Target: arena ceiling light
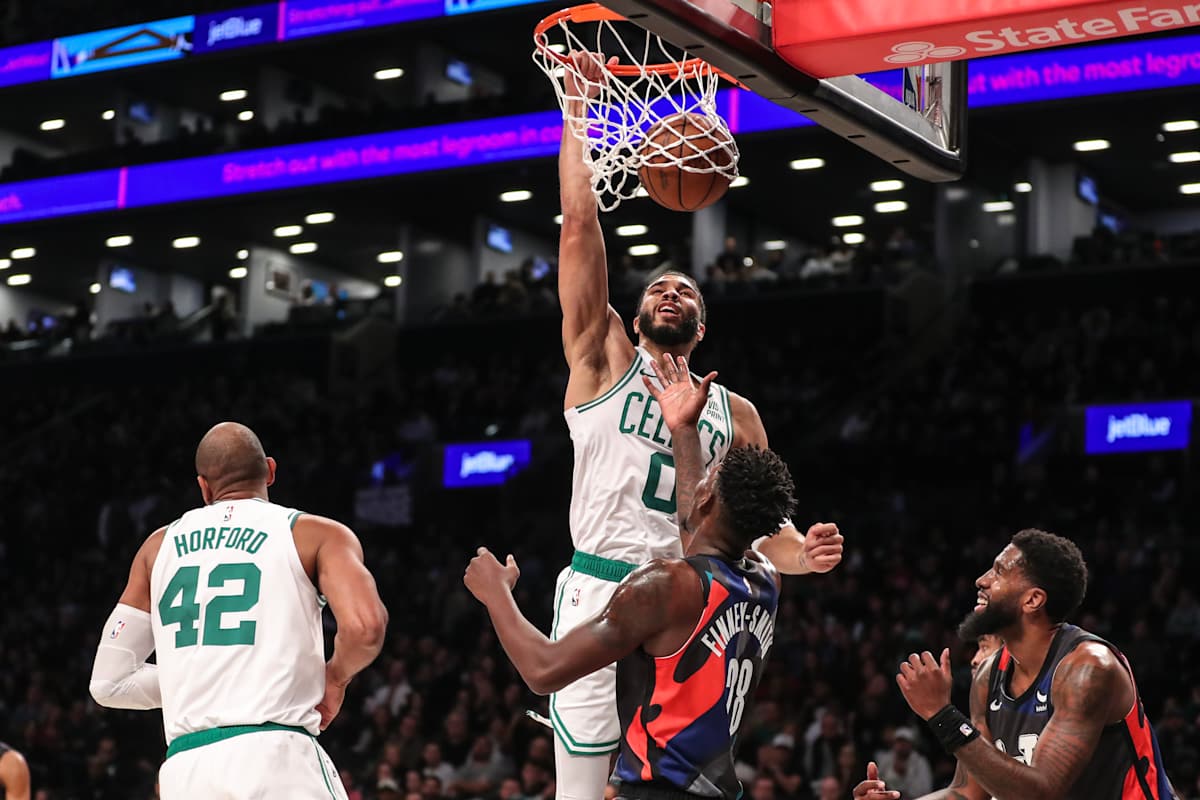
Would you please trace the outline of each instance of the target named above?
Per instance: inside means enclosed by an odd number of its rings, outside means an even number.
[[[299,242],[293,244],[289,247],[289,251],[293,254],[309,254],[317,251],[318,247],[317,243],[313,242]]]
[[[800,171],[818,169],[825,166],[825,159],[818,157],[810,157],[793,160],[789,163],[789,167],[793,170]]]
[[[107,121],[111,121],[115,119],[116,113],[114,109],[107,109],[103,111],[101,116],[103,120]]]
[[[1108,139],[1089,139],[1087,140],[1081,140],[1074,142],[1073,149],[1079,152],[1093,152],[1107,150],[1112,146]]]
[[[1162,126],[1162,130],[1169,133],[1184,132],[1200,129],[1200,121],[1194,120],[1177,120],[1165,122]]]
[[[254,119],[254,112],[251,110],[244,110],[238,113],[237,118],[240,121],[246,122],[250,121]]]
[[[1180,185],[1180,191],[1182,194],[1191,195],[1200,194],[1200,183],[1191,183],[1187,184]]]
[[[763,249],[767,251],[777,251],[786,249],[786,241],[782,240],[769,240],[763,243]]]
[[[17,260],[33,258],[36,254],[36,248],[32,247],[21,247],[11,251],[10,255],[12,259]]]
[[[334,221],[336,215],[332,212],[315,212],[305,216],[305,222],[308,224],[326,224]]]
[[[273,232],[274,236],[278,238],[284,238],[297,236],[301,234],[303,230],[303,227],[299,225],[287,225],[276,227]]]
[[[403,68],[394,67],[381,69],[374,72],[374,78],[379,81],[393,80],[401,77],[405,74]]]
[[[553,220],[556,225],[563,225],[563,214],[559,214],[555,216]]]
[[[246,89],[232,89],[221,92],[219,96],[220,100],[226,102],[233,102],[245,99],[249,95]]]
[[[243,266],[232,267],[228,272],[228,274],[231,279],[239,280],[245,278],[248,273],[248,269]]]
[[[641,198],[645,198],[650,196],[647,190],[643,186],[639,185],[635,192],[635,197]]]
[[[133,243],[133,237],[130,235],[115,235],[107,238],[105,242],[106,246],[110,248],[119,248],[128,246]]]
[[[393,274],[385,277],[383,282],[386,287],[391,288],[395,288],[401,286],[403,282],[403,279],[401,275]]]
[[[249,249],[242,249],[238,250],[236,255],[239,260],[246,260],[249,256]]]
[[[890,179],[871,182],[870,187],[871,191],[879,193],[886,192],[897,191],[903,189],[905,184],[902,180]]]
[[[11,260],[8,258],[0,258],[0,270],[7,269],[11,267]]]
[[[905,211],[908,207],[907,202],[902,200],[896,200],[894,201],[887,201],[876,203],[874,207],[875,211],[879,213],[895,213]]]
[[[864,218],[859,215],[842,215],[833,218],[832,223],[835,227],[852,227],[864,224]]]
[[[527,190],[509,190],[501,193],[499,197],[500,201],[506,203],[528,201],[533,196],[531,191]]]
[[[862,244],[865,240],[865,235],[859,232],[849,232],[843,235],[842,240],[845,244],[854,245]]]
[[[380,263],[397,263],[403,260],[404,256],[403,251],[385,251],[377,254],[377,261]]]
[[[740,188],[749,185],[750,181],[749,178],[743,175],[740,175],[730,183],[730,188]]]
[[[102,288],[101,284],[97,282],[94,282],[89,285],[89,293],[93,295],[97,295],[101,292]]]
[[[561,43],[549,44],[548,49],[551,51],[561,55],[566,53],[567,49],[566,45]]]
[[[630,237],[643,235],[648,232],[648,226],[639,224],[631,224],[616,227],[616,234],[621,237]]]
[[[1028,193],[1032,191],[1033,187],[1031,183],[1026,181],[1015,183],[1014,187],[1014,191],[1018,193]]]
[[[173,240],[172,247],[176,249],[188,249],[197,247],[200,243],[200,238],[197,236],[186,236],[182,237],[179,237]]]
[[[21,273],[8,276],[6,283],[10,286],[17,286],[28,285],[31,281],[31,275],[26,273]]]
[[[59,130],[65,127],[65,120],[57,118],[42,121],[39,126],[42,131],[54,131]]]
[[[655,244],[638,244],[630,247],[628,251],[629,255],[636,256],[644,256],[657,254],[660,250],[659,246]]]
[[[984,202],[982,207],[985,212],[992,213],[1008,212],[1013,210],[1014,204],[1010,201],[1005,200],[1003,201],[992,201]]]
[[[1192,163],[1200,161],[1200,151],[1186,151],[1173,153],[1168,156],[1171,163]]]

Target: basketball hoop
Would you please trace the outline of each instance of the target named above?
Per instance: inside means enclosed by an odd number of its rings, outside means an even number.
[[[655,35],[598,4],[594,3],[567,8],[545,18],[535,27],[533,60],[551,80],[568,130],[584,144],[584,159],[591,173],[591,184],[601,210],[608,211],[639,194],[638,170],[647,165],[669,165],[690,173],[718,174],[731,181],[737,177],[738,152],[727,124],[716,111],[716,93],[721,76],[729,78],[702,60],[680,52]],[[588,80],[568,53],[593,53],[593,65],[600,69],[600,79]],[[701,118],[704,124],[678,124],[678,120]],[[594,24],[594,35],[576,27]],[[614,65],[606,63],[613,54],[620,60]]]

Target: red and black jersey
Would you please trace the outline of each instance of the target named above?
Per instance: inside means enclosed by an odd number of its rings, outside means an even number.
[[[715,557],[697,556],[685,560],[701,576],[706,604],[690,637],[677,653],[656,659],[640,648],[617,664],[617,697],[622,736],[615,772],[623,797],[683,792],[698,796],[733,800],[741,794],[741,785],[735,774],[733,753],[772,641],[779,594],[774,569],[747,558],[732,564]]]
[[[1123,720],[1105,728],[1089,763],[1063,800],[1176,800],[1176,795],[1167,777],[1153,729],[1145,713],[1134,682],[1135,702]],[[1039,675],[1021,697],[1013,697],[1009,690],[1014,661],[1005,647],[993,663],[988,694],[987,721],[996,747],[1027,764],[1032,764],[1039,738],[1054,712],[1052,686],[1055,669],[1066,656],[1082,643],[1096,642],[1110,648],[1133,680],[1132,672],[1125,658],[1114,645],[1074,625],[1063,625],[1053,639]]]

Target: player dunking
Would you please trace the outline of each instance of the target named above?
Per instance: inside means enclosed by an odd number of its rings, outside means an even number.
[[[90,691],[98,703],[119,709],[162,709],[168,750],[159,778],[163,800],[259,798],[346,798],[337,771],[315,738],[338,714],[350,679],[374,660],[381,648],[388,619],[354,533],[338,522],[269,503],[268,490],[277,468],[249,427],[223,422],[206,433],[196,452],[197,478],[205,504],[151,535],[135,556],[128,583],[104,629],[93,667]],[[339,624],[333,654],[325,664],[321,617],[326,600]],[[144,663],[156,651],[157,666]]]
[[[697,386],[682,359],[663,364],[663,390],[645,383],[657,400],[676,447],[679,534],[684,542],[685,558],[657,559],[629,574],[599,613],[553,642],[524,619],[511,594],[520,573],[511,555],[504,567],[483,547],[463,577],[469,589],[486,606],[502,646],[529,686],[540,694],[555,690],[617,660],[617,700],[620,722],[620,753],[615,772],[620,797],[638,800],[686,800],[689,796],[733,800],[743,793],[734,769],[733,744],[750,717],[748,707],[772,641],[778,597],[778,574],[770,562],[748,549],[756,537],[773,534],[792,505],[793,484],[784,464],[773,452],[752,446],[736,448],[706,470],[697,423],[708,400],[712,374]]]
[[[705,335],[705,305],[696,282],[686,274],[670,272],[655,279],[644,289],[634,322],[638,345],[631,343],[620,317],[609,303],[605,245],[581,144],[565,126],[559,160],[562,213],[559,292],[563,315],[563,346],[570,373],[563,406],[575,453],[570,525],[576,555],[559,577],[554,598],[553,638],[560,638],[604,608],[622,578],[651,559],[681,555],[676,517],[675,466],[669,434],[656,401],[640,380],[666,351],[687,358]],[[558,799],[599,800],[609,775],[609,755],[619,747],[619,729],[615,697],[615,667],[610,664],[553,694],[549,714],[554,730]],[[714,383],[697,426],[707,466],[720,461],[734,447],[768,444],[760,417],[751,403]],[[788,522],[777,535],[763,542],[762,551],[782,573],[828,572],[841,560],[842,538],[835,525],[815,525],[805,538]],[[577,52],[570,55],[593,92],[602,79],[602,66],[597,55]],[[580,97],[588,89],[574,86],[570,92]]]
[[[977,582],[980,602],[959,627],[960,635],[967,640],[998,633],[1004,646],[976,670],[970,700],[970,720],[950,703],[949,651],[943,651],[939,665],[931,654],[913,655],[902,666],[897,681],[912,710],[928,722],[942,745],[958,759],[958,768],[950,788],[926,797],[953,800],[1172,800],[1176,797],[1161,760],[1158,745],[1125,657],[1110,643],[1065,621],[1081,603],[1087,585],[1087,567],[1079,550],[1070,540],[1031,528],[1017,533]],[[853,796],[861,800],[896,798],[869,770],[868,779],[857,786]]]

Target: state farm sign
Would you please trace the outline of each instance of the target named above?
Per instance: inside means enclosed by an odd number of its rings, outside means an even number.
[[[1162,31],[1200,25],[1200,2],[1074,2],[1070,0],[1006,0],[1002,2],[983,0],[893,0],[884,4],[874,0],[776,0],[774,7],[774,45],[783,57],[799,68],[819,78],[876,71],[892,67],[984,56]]]

